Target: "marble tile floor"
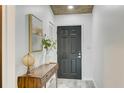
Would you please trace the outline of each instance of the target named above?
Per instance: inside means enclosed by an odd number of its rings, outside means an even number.
[[[93,81],[87,80],[86,81],[82,80],[74,79],[59,79],[58,78],[57,83],[58,88],[95,88]]]

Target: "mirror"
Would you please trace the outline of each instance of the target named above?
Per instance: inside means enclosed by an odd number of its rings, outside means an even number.
[[[31,14],[28,15],[29,21],[29,52],[38,52],[42,51],[43,47],[41,43],[43,36],[43,25],[42,20],[41,20],[35,16]]]

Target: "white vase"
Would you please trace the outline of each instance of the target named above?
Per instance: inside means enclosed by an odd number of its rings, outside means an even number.
[[[43,49],[43,61],[42,59],[43,63],[41,64],[45,64],[46,60],[46,49]]]
[[[45,60],[45,64],[49,64],[50,63],[49,58],[49,49],[46,49]]]

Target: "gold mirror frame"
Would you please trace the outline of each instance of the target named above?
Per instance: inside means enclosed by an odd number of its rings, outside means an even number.
[[[33,36],[32,28],[33,26],[32,25],[34,24],[32,22],[33,20],[32,19],[33,19],[33,16],[37,21],[41,22],[41,24],[42,24],[42,20],[40,20],[39,18],[36,17],[37,17],[31,14],[28,14],[28,20],[29,20],[29,53],[32,53],[32,52],[41,52],[43,50],[43,46],[41,45],[41,49],[38,50],[36,49],[36,50],[33,50],[32,47],[33,45],[32,44],[33,41],[32,41],[32,36]],[[44,33],[42,32],[42,34]],[[41,26],[42,27],[42,25]],[[43,36],[43,35],[42,35]],[[40,43],[41,44],[41,43]]]

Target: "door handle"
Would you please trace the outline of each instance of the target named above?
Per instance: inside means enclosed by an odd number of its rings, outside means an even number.
[[[78,55],[77,58],[81,58],[82,56],[81,51],[78,51]]]
[[[79,54],[77,58],[81,58],[81,54],[80,56]]]
[[[81,51],[78,51],[78,55],[80,56],[81,55]]]
[[[78,55],[80,56],[81,54],[79,51]]]

